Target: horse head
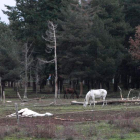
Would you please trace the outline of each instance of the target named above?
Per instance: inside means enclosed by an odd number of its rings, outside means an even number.
[[[88,104],[85,99],[83,105],[85,108]]]

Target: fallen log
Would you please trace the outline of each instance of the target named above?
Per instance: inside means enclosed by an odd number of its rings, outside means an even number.
[[[38,98],[27,99],[29,98],[25,99],[23,99],[23,102],[27,102],[35,100],[37,100],[41,101],[41,99],[45,99],[45,96]]]
[[[119,103],[117,104],[122,103],[140,103],[140,100],[128,100],[124,99],[122,100],[106,100],[107,102],[107,104],[116,104]],[[84,102],[71,101],[71,105],[83,105]],[[95,101],[96,104],[101,104],[104,102],[102,101]]]

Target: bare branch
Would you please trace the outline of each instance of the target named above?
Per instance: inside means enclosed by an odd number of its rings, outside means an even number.
[[[28,68],[34,60],[32,58],[27,64],[27,70]]]
[[[46,48],[45,51],[47,53],[51,53],[52,51],[51,47],[50,49]]]
[[[54,49],[54,46],[53,46],[49,44],[47,44],[47,48]]]
[[[38,58],[38,60],[44,63],[54,63],[54,59],[49,61],[41,60],[43,59]]]
[[[28,48],[30,49],[32,46],[34,42],[34,40],[29,46]]]
[[[121,90],[120,91],[121,100],[123,100],[122,93],[122,91],[120,87],[119,86],[117,87]]]
[[[54,44],[54,39],[51,38],[53,37],[44,38],[46,37],[42,36],[43,39],[48,42],[53,42]]]

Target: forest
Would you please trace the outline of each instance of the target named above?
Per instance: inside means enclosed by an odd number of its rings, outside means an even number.
[[[140,10],[140,0],[58,0],[16,0],[16,6],[14,7],[5,4],[7,10],[2,12],[8,16],[10,23],[6,24],[0,20],[0,80],[3,90],[6,83],[11,83],[11,86],[16,83],[21,82],[26,86],[24,97],[27,98],[27,87],[32,86],[35,92],[38,84],[42,89],[49,79],[51,85],[54,87],[55,80],[57,80],[58,89],[63,90],[63,85],[68,82],[73,88],[77,88],[79,86],[81,96],[83,87],[84,86],[88,89],[104,88],[108,90],[118,91],[118,86],[126,90],[133,88],[140,89]],[[52,31],[49,22],[53,23],[55,31],[55,45],[52,45],[53,41],[51,37]],[[56,78],[56,65],[54,60],[57,60],[57,79]],[[56,50],[57,57],[54,56]]]

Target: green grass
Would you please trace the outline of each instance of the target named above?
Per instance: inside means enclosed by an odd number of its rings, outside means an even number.
[[[100,105],[96,105],[95,108],[89,107],[85,108],[81,105],[70,105],[71,99],[65,100],[63,101],[69,103],[66,105],[62,105],[56,106],[55,105],[49,106],[50,103],[53,102],[53,99],[43,99],[43,100],[39,102],[40,101],[26,102],[22,103],[19,99],[10,99],[11,103],[9,103],[1,104],[0,109],[0,113],[1,117],[4,117],[5,114],[15,112],[15,103],[18,103],[18,108],[20,109],[24,108],[28,108],[38,112],[41,113],[50,112],[54,114],[61,114],[71,112],[79,112],[91,110],[93,109],[95,111],[109,111],[107,110],[114,111],[118,111],[135,110],[139,110],[140,108],[140,106],[136,106],[114,105],[108,105],[102,108],[102,106]],[[61,103],[63,104],[63,102]]]
[[[123,140],[121,139],[128,140],[139,140],[140,136],[140,134],[138,133],[131,132],[127,131],[125,131],[122,129],[118,129],[111,125],[106,122],[102,121],[100,122],[90,123],[86,123],[70,125],[64,128],[64,126],[57,126],[56,134],[57,138],[55,139],[60,140],[62,140],[61,134],[65,132],[68,135],[63,136],[63,138],[71,139],[76,140],[81,139],[88,138],[88,140]],[[37,140],[34,138],[30,138],[26,137],[22,138],[17,138],[13,135],[14,136],[4,138],[4,140],[18,140]],[[78,136],[72,135],[76,133],[82,134]],[[39,140],[46,140],[42,138],[41,138],[36,138]],[[48,140],[53,140],[53,138],[51,139],[46,139]]]
[[[87,111],[94,109],[92,116],[97,113],[95,112],[105,112],[106,114],[110,112],[114,112],[119,115],[121,111],[122,114],[126,112],[139,112],[140,108],[140,106],[136,105],[127,105],[123,104],[109,105],[103,107],[103,109],[101,105],[96,105],[95,108],[89,107],[85,108],[81,105],[71,105],[71,101],[74,100],[81,102],[85,99],[82,98],[78,99],[64,99],[62,98],[57,100],[57,104],[59,104],[58,106],[52,105],[50,106],[48,105],[54,101],[54,95],[52,94],[38,94],[38,98],[45,96],[45,98],[40,100],[32,100],[28,102],[21,102],[17,97],[16,93],[13,89],[7,88],[6,91],[6,101],[12,101],[10,102],[11,103],[7,102],[6,103],[0,102],[0,119],[4,119],[6,115],[8,115],[14,112],[15,112],[15,103],[18,103],[18,108],[19,110],[23,108],[28,108],[37,112],[42,113],[48,112],[52,113],[57,116],[61,115],[63,118],[63,115],[71,113],[71,112],[75,113]],[[130,127],[124,127],[120,128],[119,124],[116,123],[118,122],[112,122],[109,117],[108,120],[101,120],[82,122],[70,122],[62,125],[58,124],[56,125],[55,138],[46,139],[49,140],[59,140],[66,139],[68,140],[68,138],[72,140],[82,140],[86,139],[91,140],[123,140],[121,139],[128,140],[139,140],[140,137],[139,130],[134,129]],[[8,134],[2,139],[7,140],[39,140],[47,140],[44,138],[38,138],[30,137],[30,138],[23,134],[22,131],[27,131],[24,129],[19,132],[18,131],[14,131],[13,134]],[[131,125],[133,125],[133,123],[138,124],[140,127],[140,117],[136,117],[131,121],[133,121]],[[31,91],[33,90],[29,90],[29,99],[37,98],[36,97],[36,95]],[[13,127],[14,130],[17,127],[16,123]],[[13,118],[9,118],[9,121],[14,120]],[[23,98],[23,91],[21,91],[21,95]],[[127,95],[127,91],[126,90],[125,95]]]
[[[137,138],[140,138],[140,134],[139,133],[135,133],[130,131],[125,128],[120,129],[115,127],[115,126],[108,124],[107,121],[102,121],[100,122],[95,122],[91,123],[87,122],[89,123],[76,124],[68,126],[65,129],[65,131],[68,131],[67,136],[67,137],[71,137],[72,135],[72,133],[77,132],[81,134],[83,134],[76,138],[79,139],[77,138],[81,139],[88,138],[90,140],[123,140],[121,139],[130,140],[140,140]],[[64,128],[59,126],[58,132],[56,133],[62,133],[64,130]],[[75,139],[76,139],[74,135],[72,138]]]

